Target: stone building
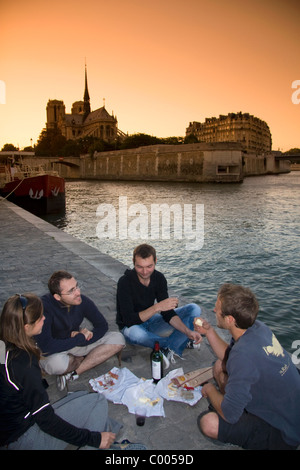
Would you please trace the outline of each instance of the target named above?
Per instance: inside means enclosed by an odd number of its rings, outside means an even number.
[[[290,162],[282,159],[271,153],[263,155],[245,152],[239,143],[225,142],[218,143],[201,143],[178,145],[157,145],[128,149],[103,152],[95,152],[92,158],[89,154],[80,156],[80,177],[86,179],[137,181],[155,181],[211,183],[241,183],[246,176],[286,173],[290,171]]]
[[[62,134],[68,140],[73,140],[89,136],[96,137],[108,142],[113,142],[119,137],[124,138],[125,134],[118,129],[118,122],[116,116],[109,114],[104,106],[94,111],[91,111],[87,80],[87,71],[85,67],[85,85],[83,101],[77,101],[72,104],[71,114],[66,113],[64,102],[61,100],[49,100],[46,107],[47,118],[46,129],[60,129]]]
[[[220,115],[219,118],[214,117],[206,118],[204,123],[196,122],[190,122],[189,126],[186,130],[186,136],[195,135],[200,143],[223,142],[237,142],[241,144],[243,149],[249,152],[262,154],[271,151],[272,145],[272,140],[270,130],[267,123],[258,118],[253,116],[248,113],[240,113],[230,113],[227,115]]]

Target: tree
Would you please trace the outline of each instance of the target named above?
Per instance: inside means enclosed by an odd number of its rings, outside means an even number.
[[[298,148],[293,148],[284,153],[285,155],[289,155],[298,154],[300,153],[300,149]]]
[[[125,149],[136,148],[143,146],[156,145],[161,143],[160,139],[156,137],[148,135],[149,134],[137,133],[139,134],[134,134],[126,138],[121,145],[121,149]]]
[[[68,140],[62,148],[60,152],[61,156],[65,157],[72,156],[76,157],[80,156],[81,152],[80,144],[79,141],[75,140]]]
[[[178,145],[183,143],[183,137],[170,136],[172,137],[161,138],[160,140],[162,144],[167,145]]]
[[[38,156],[58,156],[62,154],[62,149],[66,143],[66,139],[61,133],[60,129],[44,129],[41,133],[38,142],[36,146],[35,153]]]
[[[10,144],[8,143],[4,145],[2,149],[2,151],[18,151],[18,147],[17,149],[13,144]]]
[[[190,134],[185,137],[184,142],[186,144],[198,143],[199,141],[197,137],[194,134]]]
[[[102,152],[115,150],[117,148],[116,147],[115,143],[110,143],[99,138],[95,138],[93,144],[89,147],[89,151],[90,155],[93,155],[95,151],[98,152]]]

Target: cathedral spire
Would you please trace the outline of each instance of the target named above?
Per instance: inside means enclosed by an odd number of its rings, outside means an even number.
[[[86,118],[91,111],[90,104],[90,98],[88,90],[87,79],[87,68],[85,63],[85,82],[84,99],[84,118]]]

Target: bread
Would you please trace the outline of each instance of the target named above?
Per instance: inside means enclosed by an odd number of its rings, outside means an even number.
[[[203,324],[202,320],[199,318],[198,317],[195,321],[195,323],[196,325],[201,327]]]

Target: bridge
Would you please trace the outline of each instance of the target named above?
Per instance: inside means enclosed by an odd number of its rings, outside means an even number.
[[[80,169],[80,157],[44,157],[48,164],[48,169],[49,167],[59,173],[59,175],[65,178],[80,178],[81,174]]]
[[[39,166],[47,170],[54,170],[58,172],[60,176],[67,178],[80,178],[80,157],[51,157],[35,156],[35,152],[29,152],[13,150],[11,151],[1,151],[0,156],[1,160],[6,161],[25,164],[32,168],[39,167]]]
[[[48,157],[48,160],[52,163],[64,165],[71,167],[80,168],[80,157]]]
[[[276,154],[275,159],[277,160],[288,160],[292,163],[290,164],[296,163],[300,164],[300,153],[297,153],[293,154],[282,154],[277,156]]]

